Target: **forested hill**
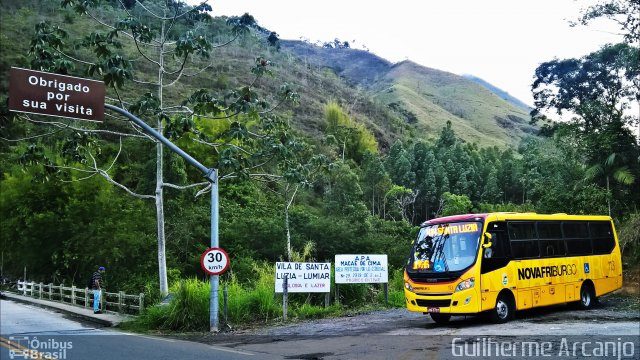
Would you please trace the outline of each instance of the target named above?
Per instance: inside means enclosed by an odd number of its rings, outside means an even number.
[[[516,146],[523,137],[537,133],[536,128],[529,125],[529,109],[516,99],[503,96],[507,93],[495,87],[489,87],[473,79],[426,67],[410,61],[404,61],[394,64],[367,51],[349,48],[338,42],[325,44],[320,46],[301,41],[288,41],[282,41],[282,47],[299,57],[308,64],[329,68],[346,79],[351,84],[362,87],[379,103],[392,109],[417,131],[419,137],[425,139],[432,138],[438,128],[442,127],[449,121],[456,132],[463,140],[483,146]]]

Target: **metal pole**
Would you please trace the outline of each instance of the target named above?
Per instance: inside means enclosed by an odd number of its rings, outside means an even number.
[[[210,173],[211,170],[206,167],[192,157],[174,144],[157,131],[143,121],[127,111],[118,107],[114,106],[110,104],[105,104],[106,108],[117,112],[125,116],[141,127],[150,135],[157,139],[171,150],[178,154],[178,155],[182,157],[190,164],[198,168],[205,176]]]
[[[219,247],[218,230],[218,176],[216,169],[211,169],[209,177],[212,181],[211,186],[211,247],[214,248]],[[219,329],[218,324],[218,312],[219,276],[217,275],[211,275],[210,280],[211,284],[210,305],[210,332],[218,332]]]
[[[115,111],[128,118],[143,129],[147,133],[155,138],[174,152],[183,158],[186,162],[199,169],[203,174],[211,183],[211,247],[219,247],[218,234],[218,174],[216,169],[209,169],[178,147],[149,125],[126,110],[110,104],[105,104],[105,108]],[[211,289],[210,300],[210,331],[214,332],[218,332],[218,307],[219,277],[213,274],[210,278]]]

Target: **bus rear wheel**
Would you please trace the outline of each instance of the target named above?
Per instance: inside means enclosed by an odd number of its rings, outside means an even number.
[[[593,308],[597,300],[595,294],[593,287],[590,283],[583,283],[580,290],[580,299],[578,303],[579,308],[585,310]]]
[[[451,317],[451,315],[450,314],[430,313],[429,314],[431,318],[432,318],[434,322],[441,325],[444,324],[448,323]]]
[[[495,307],[490,312],[490,320],[494,323],[505,323],[509,321],[513,318],[515,311],[515,306],[514,302],[511,297],[504,293],[497,298]]]

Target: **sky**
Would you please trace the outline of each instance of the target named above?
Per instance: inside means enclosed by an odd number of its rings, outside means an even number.
[[[543,62],[558,58],[580,57],[596,50],[606,43],[614,43],[622,40],[612,23],[599,21],[587,27],[583,26],[570,27],[568,21],[578,19],[580,10],[595,2],[591,0],[437,0],[395,0],[391,1],[335,0],[314,1],[310,0],[210,0],[214,16],[222,15],[233,16],[247,12],[254,16],[260,25],[277,33],[281,39],[304,39],[327,41],[337,38],[348,41],[356,48],[364,46],[377,55],[395,63],[407,59],[422,65],[458,74],[469,74],[482,78],[528,104],[534,104],[530,89],[536,67]],[[196,5],[200,0],[187,0]]]

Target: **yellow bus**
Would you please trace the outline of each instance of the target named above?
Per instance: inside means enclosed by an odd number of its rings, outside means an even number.
[[[446,323],[452,315],[464,315],[487,313],[495,323],[504,323],[513,318],[515,311],[560,303],[574,303],[587,310],[597,302],[597,297],[622,287],[621,255],[613,222],[609,216],[590,216],[559,214],[547,215],[532,213],[491,213],[459,215],[432,219],[422,224],[417,238],[413,243],[404,273],[404,290],[408,311],[428,313],[436,323]]]

